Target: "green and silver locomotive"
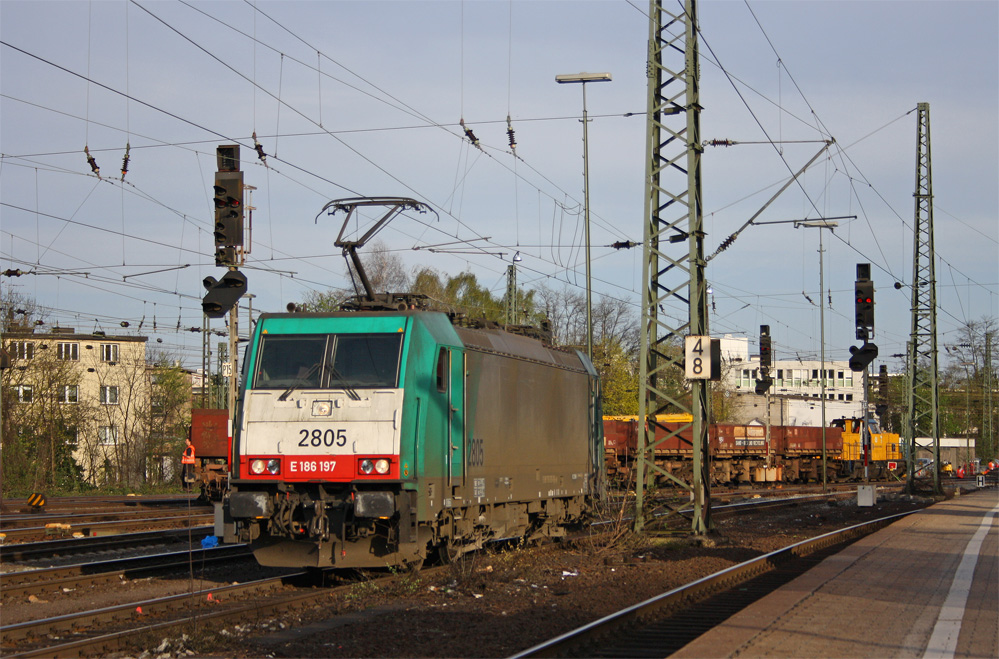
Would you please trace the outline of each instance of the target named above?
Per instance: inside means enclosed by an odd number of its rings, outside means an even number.
[[[560,537],[571,524],[579,523],[602,488],[603,442],[597,373],[583,353],[555,348],[540,338],[484,326],[462,326],[446,313],[418,310],[412,299],[370,293],[354,310],[332,313],[263,314],[246,353],[234,434],[231,489],[223,504],[225,542],[250,542],[261,565],[306,567],[370,567],[416,564],[435,552],[451,558],[498,539]]]

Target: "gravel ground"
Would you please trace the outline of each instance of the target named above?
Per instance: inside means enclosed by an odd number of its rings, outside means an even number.
[[[280,618],[254,620],[221,630],[205,628],[183,638],[164,639],[161,644],[134,655],[142,659],[193,656],[218,657],[505,657],[640,601],[767,552],[854,523],[929,505],[932,499],[884,498],[871,508],[859,508],[852,502],[821,501],[777,510],[716,520],[716,530],[704,538],[691,538],[683,531],[635,537],[624,528],[610,541],[581,540],[525,549],[489,550],[461,559],[436,576],[409,574],[388,588],[362,582],[306,611]],[[52,597],[47,604],[4,601],[0,612],[6,625],[27,617],[38,618],[87,606],[104,606],[189,590],[192,583],[186,575],[182,578],[134,581],[97,593],[71,593]],[[196,587],[233,580],[225,571],[195,583]]]
[[[882,502],[873,508],[858,508],[853,502],[836,504],[824,502],[716,521],[716,532],[700,540],[681,535],[635,538],[626,533],[613,541],[602,543],[583,541],[524,550],[484,552],[450,566],[445,575],[434,580],[412,575],[388,591],[362,584],[325,605],[292,618],[251,624],[204,644],[190,643],[188,647],[206,656],[275,657],[505,657],[621,609],[730,566],[808,538],[862,521],[926,506],[933,501],[901,498]]]

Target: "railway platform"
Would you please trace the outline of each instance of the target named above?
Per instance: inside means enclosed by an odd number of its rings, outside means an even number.
[[[953,498],[906,517],[857,542],[771,594],[767,595],[674,653],[671,657],[694,658],[723,657],[999,657],[999,493],[994,489],[986,489]]]

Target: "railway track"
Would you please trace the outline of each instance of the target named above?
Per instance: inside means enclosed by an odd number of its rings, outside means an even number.
[[[88,654],[103,654],[140,647],[153,638],[158,639],[165,635],[178,635],[198,626],[222,626],[262,620],[283,613],[313,606],[339,592],[357,585],[356,581],[345,581],[331,588],[315,588],[315,573],[299,572],[279,577],[208,589],[172,596],[0,627],[0,641],[4,657],[73,657]],[[373,586],[384,587],[395,581],[407,578],[406,574],[395,574],[368,581]],[[442,568],[432,568],[424,572],[429,575]]]
[[[188,528],[75,538],[66,538],[37,542],[0,546],[0,564],[16,563],[30,565],[43,561],[65,560],[84,555],[94,556],[112,551],[116,552],[149,550],[179,543],[186,545],[199,542],[213,531],[213,526],[203,525]]]
[[[120,584],[123,580],[141,578],[161,574],[182,572],[193,566],[201,569],[209,565],[229,564],[235,561],[253,561],[252,553],[246,545],[232,545],[228,546],[156,554],[88,563],[0,574],[0,595],[5,601],[32,595],[66,592],[108,584]]]
[[[29,522],[34,524],[4,529],[0,534],[0,539],[3,543],[43,541],[47,539],[63,537],[81,538],[157,529],[191,528],[213,523],[214,516],[212,512],[199,512],[180,511],[175,513],[151,517],[147,514],[127,515],[122,519],[117,515],[101,515],[94,518],[113,517],[105,521],[78,521],[71,517],[47,519],[36,516]],[[63,518],[69,521],[56,521]]]
[[[749,604],[791,580],[846,545],[911,513],[902,513],[859,524],[788,546],[726,569],[637,604],[519,653],[514,657],[666,657]]]

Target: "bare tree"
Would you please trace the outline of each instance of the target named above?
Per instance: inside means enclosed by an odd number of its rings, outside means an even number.
[[[996,395],[997,382],[996,377],[999,359],[997,322],[995,318],[983,317],[976,321],[970,321],[958,329],[956,341],[944,347],[950,360],[942,373],[940,394],[948,399],[943,420],[953,431],[966,436],[977,435],[977,450],[979,457],[990,459],[995,457],[999,451],[997,440],[999,406]]]
[[[381,240],[376,240],[363,248],[359,253],[364,271],[375,292],[404,293],[410,289],[410,277],[400,256],[390,250]],[[346,259],[344,269],[346,278],[353,283],[351,287],[337,288],[330,288],[324,291],[309,291],[303,299],[304,308],[309,311],[326,312],[338,311],[343,303],[351,297],[364,293],[360,278],[350,261]]]

